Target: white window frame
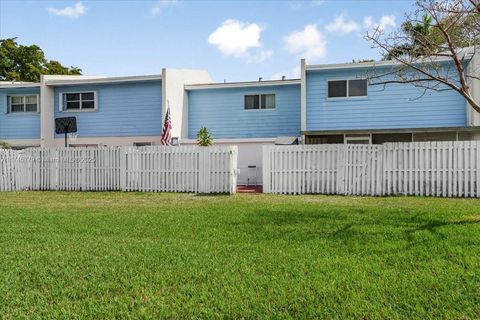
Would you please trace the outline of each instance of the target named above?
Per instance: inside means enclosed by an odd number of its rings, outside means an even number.
[[[98,95],[96,90],[87,90],[83,91],[79,91],[63,92],[59,93],[58,99],[58,103],[59,111],[62,112],[68,113],[89,112],[94,112],[98,111]],[[66,107],[66,102],[64,107],[64,95],[66,100],[66,94],[80,94],[80,98],[79,103],[80,108],[78,109],[72,109],[68,110]],[[83,93],[93,93],[94,97],[94,108],[92,109],[82,109],[82,101],[81,97]],[[90,100],[85,100],[88,101],[92,101]]]
[[[40,103],[39,94],[7,94],[5,97],[5,113],[8,114],[28,114],[39,113],[40,111]],[[11,104],[12,106],[12,97],[22,97],[23,99],[23,111],[12,111]],[[27,111],[26,108],[26,98],[29,97],[36,97],[36,110],[34,111]]]
[[[344,134],[344,144],[350,144],[350,142],[357,141],[363,141],[368,142],[364,144],[372,144],[372,134],[361,135],[357,136],[348,136],[348,134]]]
[[[351,100],[360,99],[364,99],[368,98],[368,91],[369,93],[368,86],[368,79],[366,78],[340,78],[336,79],[335,78],[331,79],[327,79],[327,99],[330,100],[342,100],[347,99]],[[353,80],[363,80],[367,81],[367,94],[363,96],[349,96],[349,82]],[[329,97],[328,94],[328,90],[329,82],[333,82],[336,81],[346,81],[346,96],[340,97]]]
[[[244,111],[250,112],[263,111],[275,111],[277,108],[277,100],[276,93],[253,93],[249,94],[244,94],[243,99]],[[245,100],[246,96],[257,96],[255,95],[259,96],[259,108],[257,109],[246,109],[245,106]],[[261,96],[264,95],[273,95],[274,97],[274,108],[262,108],[262,101]]]

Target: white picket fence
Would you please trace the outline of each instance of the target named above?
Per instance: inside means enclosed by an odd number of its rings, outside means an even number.
[[[148,146],[150,147],[113,147],[91,148],[35,148],[18,151],[0,151],[1,168],[0,173],[0,191],[29,190],[102,191],[116,190],[131,191],[176,192],[213,193],[236,193],[237,167],[237,146],[205,147],[190,146],[174,147]]]
[[[412,195],[454,197],[480,197],[480,141],[466,141],[464,142],[436,142],[390,143],[382,145],[314,145],[292,146],[265,146],[263,152],[263,191],[269,193],[292,194],[334,194],[357,195]]]
[[[20,186],[17,178],[21,170],[21,164],[17,160],[18,152],[13,150],[0,150],[0,191],[13,191],[17,190],[22,186]]]
[[[121,183],[126,191],[161,191],[207,193],[235,193],[237,181],[237,159],[238,151],[236,146],[203,147],[189,146],[183,146],[174,148],[164,147],[143,147],[137,148],[131,147],[123,148],[122,162],[120,163],[121,171],[126,173],[122,177]]]

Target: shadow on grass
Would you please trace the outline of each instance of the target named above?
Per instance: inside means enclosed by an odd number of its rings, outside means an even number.
[[[363,208],[336,209],[329,207],[323,208],[284,209],[280,210],[272,208],[254,211],[245,215],[243,219],[233,223],[235,228],[257,240],[272,241],[280,240],[300,242],[313,241],[319,241],[334,244],[348,249],[352,247],[363,250],[378,253],[394,253],[399,250],[406,250],[440,241],[447,243],[453,241],[451,230],[441,230],[459,226],[471,226],[480,225],[480,219],[459,218],[455,220],[447,220],[429,219],[428,215],[419,213],[414,214],[387,208],[372,212]],[[461,238],[454,241],[463,241]]]
[[[448,221],[441,221],[437,220],[429,221],[425,221],[425,219],[418,219],[419,226],[405,232],[405,235],[409,242],[407,248],[411,248],[417,245],[421,245],[429,241],[427,239],[415,240],[415,233],[423,232],[427,232],[431,235],[440,240],[443,240],[447,238],[447,236],[439,230],[440,228],[460,226],[480,225],[480,220],[466,219],[462,220]]]
[[[227,197],[234,196],[228,193],[195,193],[194,196],[197,197]]]

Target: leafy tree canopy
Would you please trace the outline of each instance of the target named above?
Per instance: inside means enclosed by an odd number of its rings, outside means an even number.
[[[423,14],[419,19],[408,15],[406,21],[402,23],[400,32],[395,34],[396,43],[383,57],[384,60],[391,60],[403,56],[409,56],[415,58],[430,55],[449,50],[449,43],[456,48],[462,48],[472,46],[478,46],[480,43],[478,36],[478,22],[480,18],[480,12],[463,7],[462,9],[454,9],[460,7],[459,3],[465,2],[465,0],[457,0],[456,7],[454,2],[443,0],[445,2],[431,6],[431,10],[438,10],[432,13],[430,10],[416,11]],[[432,14],[437,16],[435,20]],[[449,39],[444,38],[447,34]]]
[[[40,82],[40,75],[45,74],[74,75],[81,75],[81,69],[77,67],[64,67],[60,62],[53,60],[47,60],[41,48],[36,45],[25,46],[17,43],[16,38],[10,38],[6,39],[0,39],[0,80],[13,81]]]

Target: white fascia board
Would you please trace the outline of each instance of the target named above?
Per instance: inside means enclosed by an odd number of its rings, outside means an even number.
[[[267,86],[290,85],[300,85],[301,81],[300,79],[291,79],[287,80],[283,80],[263,81],[241,82],[224,83],[202,84],[189,85],[185,85],[185,89],[188,90],[212,89],[231,88],[259,87]]]
[[[329,64],[322,64],[310,65],[306,65],[306,69],[307,71],[314,70],[328,70],[345,69],[362,68],[366,68],[386,66],[400,65],[401,64],[395,61],[378,61],[376,62],[351,63]]]
[[[359,68],[369,68],[389,66],[401,66],[405,64],[394,60],[388,60],[386,61],[363,62],[357,63],[351,63],[331,64],[327,64],[307,65],[306,68],[307,71],[325,70],[354,69]],[[436,58],[431,58],[424,60],[420,60],[415,64],[422,64],[436,62],[443,62],[454,61],[450,58],[446,57],[438,57]],[[465,60],[469,61],[471,57],[466,57]]]
[[[222,144],[233,143],[231,144],[240,143],[274,143],[276,139],[277,138],[225,138],[223,139],[213,139],[213,144],[217,143]],[[197,143],[197,139],[180,139],[180,144],[195,144]]]
[[[31,88],[40,87],[40,83],[0,83],[0,89],[9,88]]]
[[[144,81],[161,80],[163,76],[159,75],[146,75],[144,76],[138,76],[116,77],[93,78],[89,79],[78,79],[50,80],[46,79],[46,85],[51,86],[78,85],[81,84],[95,84],[114,83],[131,82]]]

